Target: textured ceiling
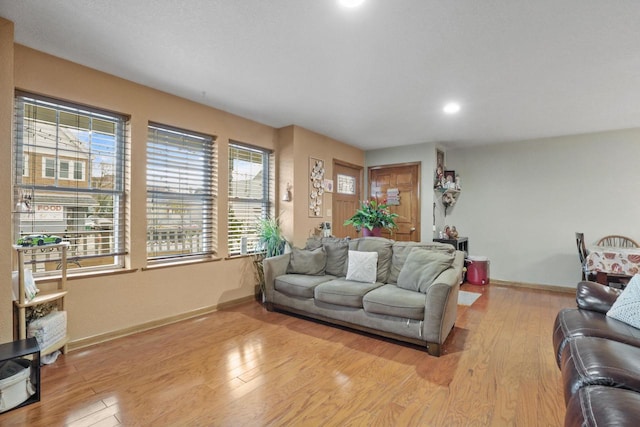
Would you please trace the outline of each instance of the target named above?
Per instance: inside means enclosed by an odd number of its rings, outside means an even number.
[[[635,127],[640,127],[640,0],[452,0],[368,0],[360,9],[343,9],[333,0],[20,0],[0,0],[0,16],[15,22],[15,42],[115,75],[273,126],[298,125],[365,149],[429,142],[436,142],[448,148]],[[463,106],[459,115],[448,116],[441,113],[445,101],[456,100]]]

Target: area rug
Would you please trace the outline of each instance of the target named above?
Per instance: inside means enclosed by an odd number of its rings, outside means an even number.
[[[478,293],[463,291],[459,291],[458,301],[458,305],[470,306],[471,305],[483,294]]]

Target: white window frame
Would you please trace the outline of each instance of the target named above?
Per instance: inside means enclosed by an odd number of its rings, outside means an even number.
[[[56,175],[56,170],[55,159],[53,158],[47,157],[43,157],[42,160],[42,176],[45,178],[51,179],[55,179]]]

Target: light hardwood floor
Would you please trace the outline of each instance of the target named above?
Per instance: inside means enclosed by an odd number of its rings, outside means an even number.
[[[178,426],[342,425],[408,426],[562,426],[565,413],[559,371],[555,364],[551,340],[553,320],[559,308],[576,306],[574,294],[492,285],[482,287],[463,285],[462,289],[483,294],[471,307],[459,307],[457,322],[440,358],[429,356],[424,350],[280,313],[270,313],[254,302],[62,355],[56,363],[42,368],[42,401],[0,416],[0,426]]]

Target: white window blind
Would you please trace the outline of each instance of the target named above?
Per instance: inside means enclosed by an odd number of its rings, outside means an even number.
[[[211,257],[216,251],[215,223],[216,219],[216,171],[215,146],[213,137],[157,124],[150,124],[148,130],[147,157],[147,256],[151,262],[168,262],[179,259]]]
[[[17,91],[15,101],[14,199],[13,232],[16,240],[33,235],[53,235],[71,244],[68,252],[69,268],[95,269],[123,267],[126,248],[124,216],[125,204],[125,143],[126,117],[112,113]],[[40,273],[57,268],[53,260],[43,251],[29,258],[33,270]]]
[[[228,222],[228,247],[229,255],[235,255],[255,252],[258,239],[256,226],[258,220],[272,216],[273,205],[271,198],[273,191],[273,178],[272,155],[270,151],[232,142],[229,147],[229,199]]]

